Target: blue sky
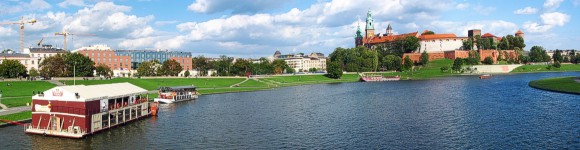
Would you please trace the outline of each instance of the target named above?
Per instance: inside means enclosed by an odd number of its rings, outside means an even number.
[[[500,36],[514,33],[518,30],[525,32],[526,50],[537,44],[548,49],[580,49],[580,22],[576,19],[580,14],[580,0],[510,0],[355,0],[190,0],[5,0],[0,2],[0,22],[18,21],[21,15],[29,19],[34,18],[38,20],[37,24],[25,26],[25,46],[33,46],[43,37],[44,43],[63,47],[63,37],[54,36],[54,32],[66,31],[79,34],[93,34],[97,36],[74,36],[68,38],[68,47],[78,48],[84,46],[99,44],[106,44],[115,49],[166,49],[180,51],[190,51],[195,55],[218,56],[222,54],[239,57],[251,57],[255,58],[272,55],[278,49],[284,53],[302,52],[306,53],[315,52],[331,53],[336,47],[354,47],[353,36],[360,16],[362,25],[369,8],[373,13],[377,32],[384,33],[387,25],[392,24],[395,33],[404,33],[427,30],[431,30],[437,33],[453,33],[459,36],[466,36],[467,30],[475,28]],[[0,29],[0,49],[19,49],[19,27],[15,25],[2,25]]]

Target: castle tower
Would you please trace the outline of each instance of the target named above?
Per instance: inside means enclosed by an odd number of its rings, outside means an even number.
[[[366,22],[366,31],[365,29],[366,34],[366,38],[370,38],[374,36],[375,32],[374,34],[374,21],[372,17],[372,14],[369,8],[367,15]]]
[[[473,30],[468,30],[468,37],[473,38],[478,35],[481,36],[481,29],[471,29]]]
[[[362,40],[363,38],[362,33],[360,27],[360,25],[357,25],[357,29],[354,39],[355,37],[355,46],[358,47],[363,45]]]
[[[520,37],[524,38],[524,32],[523,32],[520,30],[518,30],[515,34],[516,37]]]
[[[390,24],[389,24],[386,30],[387,37],[388,36],[392,36],[393,34],[392,28]]]

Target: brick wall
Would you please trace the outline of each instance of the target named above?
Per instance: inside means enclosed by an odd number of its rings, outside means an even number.
[[[111,68],[111,70],[131,70],[131,57],[129,56],[117,56],[114,51],[106,50],[82,50],[77,52],[79,53],[90,58],[95,62],[95,66],[97,66],[100,64],[104,64]]]

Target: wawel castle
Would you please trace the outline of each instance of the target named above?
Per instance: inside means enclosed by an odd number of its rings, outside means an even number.
[[[420,54],[423,52],[429,53],[429,60],[448,58],[451,59],[468,57],[469,53],[468,48],[463,47],[463,42],[469,39],[474,39],[474,37],[479,36],[483,39],[492,38],[494,43],[498,43],[502,38],[489,33],[481,34],[482,33],[480,29],[476,29],[468,30],[468,37],[459,37],[452,33],[436,34],[429,32],[431,31],[426,30],[421,33],[417,32],[406,33],[395,35],[390,24],[387,26],[385,34],[375,32],[374,22],[370,9],[367,14],[365,34],[363,35],[359,25],[355,35],[355,44],[357,47],[362,46],[372,49],[379,47],[384,47],[398,40],[402,40],[409,36],[413,36],[419,39],[420,47],[412,53],[405,53],[403,57],[409,56],[415,62],[419,61]],[[479,50],[474,44],[473,50],[478,50],[481,57],[482,61],[486,57],[492,57],[495,63],[499,55],[498,50]],[[507,52],[509,57],[517,57],[515,50],[503,50]],[[519,29],[514,35],[517,37],[524,37],[524,33]]]

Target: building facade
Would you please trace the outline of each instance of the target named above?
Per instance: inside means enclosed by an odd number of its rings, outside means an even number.
[[[0,53],[0,64],[1,64],[6,60],[15,60],[19,62],[25,66],[27,70],[29,70],[33,68],[35,68],[35,63],[36,63],[33,58],[32,60],[29,55],[25,54],[15,53]]]
[[[175,60],[183,67],[184,71],[193,69],[192,64],[192,56],[191,52],[172,51],[164,50],[113,50],[108,47],[104,45],[95,45],[97,46],[85,47],[73,51],[82,54],[90,58],[95,62],[95,65],[104,64],[111,68],[115,74],[115,76],[121,76],[128,73],[134,73],[135,71],[141,63],[152,60],[157,60],[161,63],[167,60]]]
[[[296,72],[307,72],[312,68],[314,68],[318,71],[325,71],[326,69],[326,57],[321,53],[312,53],[309,55],[305,55],[301,53],[297,54],[291,54],[283,55],[278,51],[276,51],[274,55],[273,54],[274,59],[283,59],[289,67],[293,68]]]

